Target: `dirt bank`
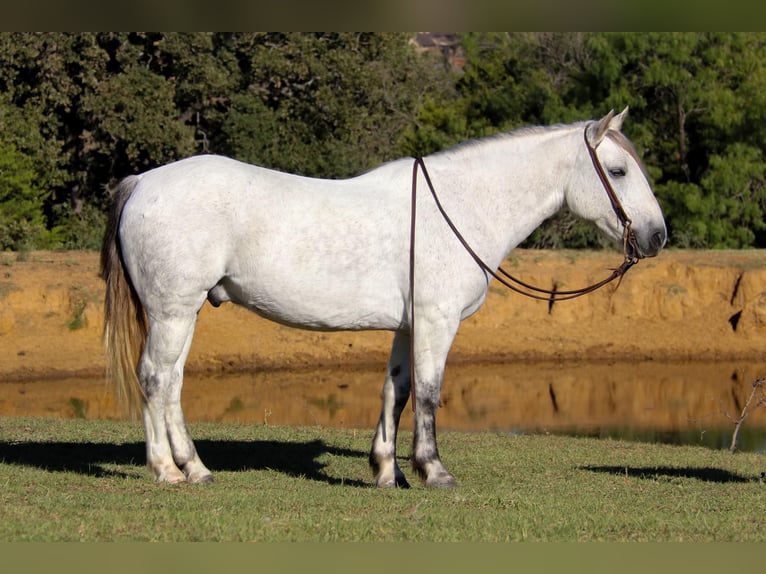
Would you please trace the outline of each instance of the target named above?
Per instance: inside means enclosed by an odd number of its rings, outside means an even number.
[[[550,306],[547,302],[526,299],[493,283],[485,306],[463,324],[453,347],[450,361],[549,360],[614,360],[761,359],[766,353],[766,251],[666,251],[657,258],[641,262],[625,278],[618,290],[610,286],[586,297]],[[93,375],[101,375],[104,365],[100,341],[104,285],[98,277],[98,254],[74,252],[36,252],[25,254],[0,253],[0,380]],[[202,310],[187,369],[193,372],[278,368],[318,365],[364,364],[385,361],[392,336],[388,333],[324,333],[295,330],[276,325],[230,304],[215,310],[207,304]],[[596,282],[621,261],[617,252],[560,252],[516,251],[506,264],[511,272],[533,283],[562,290]]]

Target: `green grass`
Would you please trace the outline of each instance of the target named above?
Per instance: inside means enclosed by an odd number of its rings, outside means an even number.
[[[84,312],[87,304],[84,300],[79,300],[74,304],[71,318],[67,324],[68,330],[74,331],[82,328],[86,326],[86,322]]]
[[[98,295],[84,288],[78,284],[73,284],[70,288],[71,317],[67,324],[69,330],[74,331],[87,326],[87,318],[85,312],[89,302],[98,303],[99,301]]]
[[[18,286],[11,282],[4,281],[0,281],[0,298],[7,297],[11,292],[19,290]]]
[[[217,478],[213,485],[155,485],[144,465],[143,435],[139,423],[31,418],[0,418],[0,541],[517,541],[645,540],[652,541],[766,541],[764,505],[766,459],[763,455],[588,438],[445,432],[440,434],[440,452],[460,484],[453,490],[433,490],[423,487],[409,471],[413,489],[388,491],[373,489],[366,459],[372,431],[217,424],[190,425],[200,453]],[[411,435],[403,432],[399,448],[407,455]]]

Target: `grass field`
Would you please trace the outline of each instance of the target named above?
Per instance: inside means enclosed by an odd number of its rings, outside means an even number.
[[[366,459],[372,432],[368,430],[276,427],[263,425],[199,424],[190,427],[202,457],[217,477],[214,485],[155,485],[144,465],[143,438],[140,423],[0,417],[0,541],[589,541],[766,541],[766,458],[763,454],[731,453],[707,449],[568,437],[445,432],[440,434],[440,452],[460,484],[452,490],[426,490],[410,472],[413,489],[384,491],[373,488]],[[402,455],[408,454],[410,435],[404,432],[400,440]]]

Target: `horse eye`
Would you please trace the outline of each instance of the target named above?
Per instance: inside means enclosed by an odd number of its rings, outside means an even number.
[[[626,174],[625,170],[621,168],[613,168],[608,170],[611,176],[616,177],[624,177]]]

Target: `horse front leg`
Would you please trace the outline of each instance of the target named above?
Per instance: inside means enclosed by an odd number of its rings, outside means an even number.
[[[459,322],[451,323],[443,319],[431,322],[423,321],[417,324],[415,347],[415,402],[412,465],[428,487],[451,487],[456,484],[456,480],[443,464],[439,455],[436,436],[436,413],[440,403],[440,398],[447,356]]]
[[[414,418],[414,428],[412,458],[412,465],[428,487],[450,487],[455,486],[456,480],[443,464],[438,451],[436,435],[436,414],[439,404],[443,375],[443,368],[429,379],[416,381],[416,404]]]
[[[401,414],[409,399],[410,387],[410,333],[400,331],[395,334],[382,393],[382,405],[380,417],[372,444],[369,461],[375,475],[376,486],[386,488],[396,487],[409,488],[408,483],[396,460],[396,443]]]

